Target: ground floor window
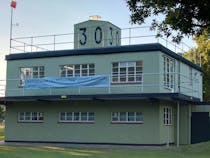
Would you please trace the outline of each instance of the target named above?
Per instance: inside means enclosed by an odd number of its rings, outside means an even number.
[[[41,112],[19,112],[18,115],[18,121],[21,122],[43,122],[44,118],[43,117],[43,113]]]
[[[143,123],[143,113],[141,112],[112,112],[111,117],[111,122],[116,123]]]
[[[164,107],[164,125],[172,125],[172,121],[173,111],[172,107]]]
[[[60,112],[59,115],[59,122],[80,122],[78,123],[83,122],[95,122],[95,113],[93,112]]]

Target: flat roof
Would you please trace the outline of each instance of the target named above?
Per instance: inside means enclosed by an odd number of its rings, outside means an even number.
[[[136,94],[131,93],[127,94],[104,94],[84,95],[55,95],[35,96],[18,96],[4,97],[0,98],[0,103],[5,104],[8,102],[36,101],[56,101],[75,100],[126,100],[139,99],[143,100],[146,99],[151,101],[164,100],[177,102],[178,101],[183,102],[187,102],[192,104],[196,103],[200,103],[200,99],[193,97],[188,96],[183,94],[177,93],[138,93]]]
[[[182,62],[198,70],[199,71],[203,72],[202,68],[192,62],[177,54],[160,44],[158,43],[152,43],[150,44],[141,44],[137,45],[119,46],[107,47],[97,48],[78,49],[68,50],[64,50],[46,51],[38,52],[22,53],[6,55],[6,60],[19,60],[26,59],[45,58],[55,57],[70,56],[89,55],[96,55],[107,54],[122,53],[135,52],[139,53],[153,51],[160,51],[165,54]]]

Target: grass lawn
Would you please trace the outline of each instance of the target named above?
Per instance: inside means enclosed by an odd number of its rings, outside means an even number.
[[[4,138],[4,127],[0,125],[0,140],[3,140]]]
[[[157,148],[151,147],[143,148],[137,147],[126,149],[127,148],[119,149],[121,148],[116,149],[116,147],[113,149],[97,149],[89,148],[91,149],[85,148],[68,148],[48,146],[24,146],[4,145],[0,146],[0,158],[59,158],[85,158],[83,157],[90,158],[210,158],[210,142],[203,143],[192,145],[182,146],[178,148],[174,147],[168,147],[170,148],[164,147]],[[4,139],[4,128],[0,127],[0,140]]]
[[[180,148],[172,147],[168,148],[164,147],[160,148],[152,148],[154,147],[148,148],[138,148],[130,149],[132,148],[126,149],[93,149],[71,148],[67,148],[47,146],[35,147],[36,146],[31,147],[15,146],[0,146],[0,158],[13,158],[11,157],[20,158],[59,158],[85,158],[83,157],[89,158],[87,157],[94,158],[210,158],[210,142],[206,142],[208,143],[202,143],[194,145],[182,146]]]

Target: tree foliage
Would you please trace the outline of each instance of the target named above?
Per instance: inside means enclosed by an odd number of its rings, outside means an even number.
[[[4,106],[2,105],[0,105],[0,120],[3,119],[4,119]]]
[[[194,62],[202,66],[204,72],[203,75],[203,92],[204,100],[206,101],[210,101],[210,37],[208,33],[208,31],[204,31],[202,35],[199,36],[194,38],[195,41],[197,45],[197,48],[192,49],[188,52],[184,54],[184,58],[185,57]]]
[[[128,6],[131,12],[131,22],[135,24],[143,24],[148,17],[154,18],[151,24],[151,29],[157,29],[159,36],[165,35],[167,37],[171,36],[174,42],[180,42],[184,35],[191,36],[197,35],[198,36],[205,30],[210,31],[210,0],[126,0]],[[159,17],[163,17],[163,21],[158,21]],[[173,30],[175,30],[177,34],[172,34]]]

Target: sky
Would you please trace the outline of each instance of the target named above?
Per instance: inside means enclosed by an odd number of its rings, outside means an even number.
[[[125,28],[137,26],[138,25],[131,25],[130,20],[130,13],[125,1],[126,0],[16,0],[17,6],[13,13],[13,38],[18,37],[26,37],[42,35],[58,34],[69,33],[73,33],[74,29],[74,24],[82,22],[88,20],[89,16],[94,15],[100,15],[102,18],[102,20],[109,21],[113,23],[117,26],[121,28]],[[0,0],[0,64],[0,80],[5,79],[6,69],[5,55],[9,53],[9,41],[11,8],[10,5],[11,0]],[[191,41],[188,40],[189,45]]]

